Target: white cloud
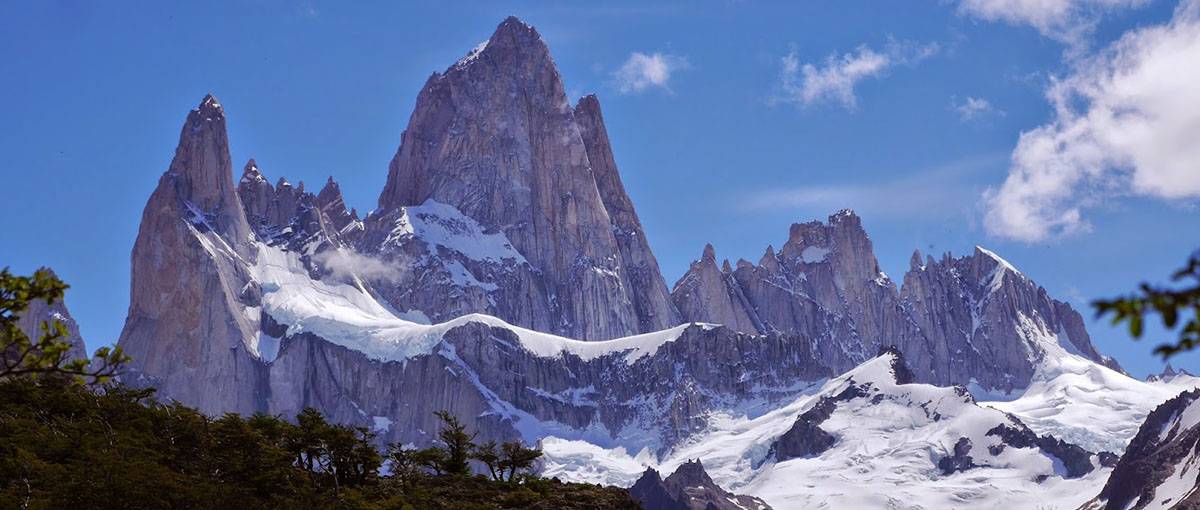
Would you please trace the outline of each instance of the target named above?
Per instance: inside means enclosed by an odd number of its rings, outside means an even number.
[[[1090,34],[1101,16],[1106,13],[1117,9],[1139,7],[1146,4],[1150,0],[963,0],[959,5],[959,12],[965,15],[988,21],[1000,21],[1015,25],[1026,25],[1032,27],[1044,36],[1073,45],[1082,45]]]
[[[1032,242],[1090,229],[1083,213],[1088,208],[1112,197],[1134,195],[1174,200],[1200,197],[1200,85],[1200,0],[1186,0],[1179,5],[1170,23],[1131,31],[1100,53],[1077,64],[1071,75],[1053,80],[1047,95],[1055,110],[1053,121],[1022,134],[1012,154],[1009,174],[1002,186],[985,192],[985,227],[994,235]]]
[[[669,81],[674,72],[688,67],[688,61],[683,57],[655,52],[649,55],[639,52],[634,52],[618,70],[614,72],[614,78],[621,93],[637,93],[651,87],[657,87],[670,92]]]
[[[314,261],[331,273],[336,280],[349,281],[355,276],[364,280],[398,282],[404,276],[401,270],[406,264],[401,261],[395,261],[389,262],[343,249],[334,249],[320,252],[313,256]]]
[[[977,98],[968,96],[961,103],[953,99],[951,105],[963,122],[979,120],[991,115],[1004,116],[1006,113],[992,105],[990,101],[984,98]]]
[[[795,51],[783,57],[779,88],[780,92],[774,101],[798,104],[805,106],[827,101],[839,103],[850,111],[857,108],[855,86],[864,79],[878,77],[891,67],[896,65],[916,63],[937,53],[939,49],[938,44],[920,45],[909,42],[890,41],[885,51],[878,52],[864,45],[858,47],[855,52],[839,55],[835,53],[828,56],[822,66],[806,63],[801,65]]]

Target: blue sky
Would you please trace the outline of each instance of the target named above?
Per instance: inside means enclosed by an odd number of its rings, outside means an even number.
[[[128,306],[129,256],[145,201],[170,161],[185,114],[211,91],[226,108],[235,167],[254,156],[267,177],[319,184],[331,173],[341,183],[348,203],[363,212],[373,208],[418,91],[431,72],[444,69],[485,38],[510,13],[537,27],[550,46],[570,95],[599,94],[618,164],[670,285],[710,241],[720,257],[758,259],[768,244],[781,244],[792,222],[820,219],[845,206],[861,213],[884,270],[899,281],[913,252],[966,254],[976,243],[990,248],[1090,318],[1089,300],[1131,290],[1142,279],[1161,281],[1200,245],[1196,205],[1200,184],[1194,140],[1200,139],[1200,102],[1154,72],[1194,77],[1200,53],[1185,53],[1182,69],[1162,48],[1195,34],[1197,5],[1161,0],[1053,0],[1063,10],[1027,12],[1006,0],[903,2],[733,2],[593,5],[582,3],[338,3],[263,1],[175,3],[0,2],[0,89],[7,127],[0,131],[0,165],[6,194],[0,205],[0,263],[23,273],[50,264],[73,286],[67,300],[91,349],[116,341]],[[1138,344],[1102,322],[1089,327],[1097,346],[1140,377],[1162,365],[1150,352],[1161,332]],[[1142,112],[1138,122],[1104,122],[1115,113]],[[1173,362],[1200,372],[1200,356],[1188,355]]]

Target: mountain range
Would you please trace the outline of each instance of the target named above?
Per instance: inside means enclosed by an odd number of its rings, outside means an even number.
[[[250,159],[235,182],[223,105],[211,94],[186,116],[173,159],[147,203],[133,250],[129,313],[118,344],[133,359],[122,379],[213,414],[263,412],[291,416],[308,406],[339,422],[370,427],[383,442],[429,444],[437,427],[434,411],[449,410],[486,439],[521,439],[543,445],[546,476],[624,486],[686,506],[686,500],[734,502],[736,508],[1037,506],[1117,508],[1167,506],[1151,487],[1170,485],[1171,504],[1194,499],[1196,444],[1187,390],[1200,382],[1186,373],[1138,382],[1093,346],[1082,317],[997,254],[980,246],[965,256],[915,254],[899,282],[881,271],[861,217],[848,208],[819,221],[793,224],[778,250],[769,245],[759,261],[719,261],[711,244],[672,287],[667,285],[618,171],[598,97],[588,95],[571,104],[548,48],[534,27],[508,17],[485,42],[424,83],[374,210],[362,215],[347,207],[333,176],[315,193]],[[1146,427],[1169,422],[1176,432],[1160,437]]]

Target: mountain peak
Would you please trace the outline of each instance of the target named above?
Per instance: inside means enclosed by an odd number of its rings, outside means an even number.
[[[223,117],[224,115],[223,108],[217,98],[210,93],[209,92],[202,100],[196,110],[198,112],[209,118],[216,117]]]
[[[711,261],[715,263],[715,250],[711,243],[707,243],[703,249],[702,258],[703,261]]]
[[[489,40],[494,41],[501,37],[510,37],[541,39],[535,28],[515,16],[510,15],[501,22]]]

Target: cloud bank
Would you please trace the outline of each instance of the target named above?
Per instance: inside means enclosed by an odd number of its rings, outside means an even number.
[[[1009,173],[1003,185],[984,193],[986,209],[985,226],[995,236],[1033,242],[1089,229],[1083,212],[1110,197],[1133,195],[1173,200],[1200,198],[1200,64],[1200,0],[1181,1],[1169,23],[1130,31],[1099,54],[1079,62],[1068,76],[1053,80],[1046,96],[1055,109],[1052,121],[1022,134],[1012,154]]]
[[[987,21],[1000,21],[1015,25],[1030,26],[1046,37],[1075,46],[1083,46],[1101,17],[1109,12],[1121,9],[1140,7],[1146,4],[1151,0],[963,0],[959,5],[959,13],[970,17]]]

